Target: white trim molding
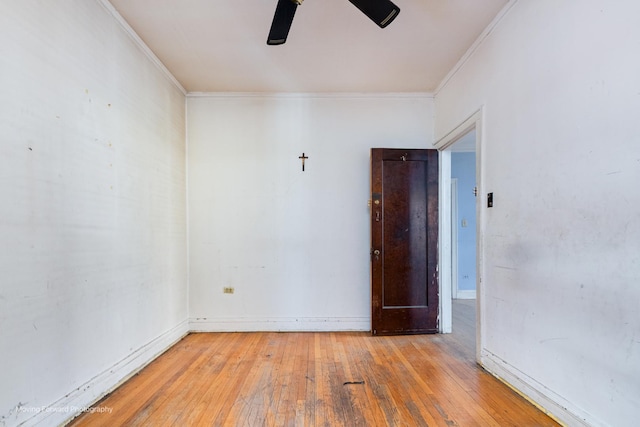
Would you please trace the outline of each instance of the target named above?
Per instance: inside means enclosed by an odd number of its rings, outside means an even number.
[[[451,289],[453,299],[458,299],[458,273],[459,275],[458,242],[458,179],[451,177],[451,195],[450,199],[451,211],[451,225],[450,229],[451,235]]]
[[[518,1],[519,0],[510,0],[499,12],[458,61],[442,80],[436,88],[433,94],[437,96],[438,94],[458,72],[464,65],[475,53],[483,43],[485,40],[493,31],[501,21]]]
[[[64,425],[121,385],[170,348],[189,333],[187,320],[185,320],[131,353],[126,357],[74,390],[61,399],[36,412],[34,416],[24,421],[20,426],[57,425]]]
[[[456,297],[454,299],[476,300],[476,291],[474,290],[460,290],[458,289],[456,293]]]
[[[277,99],[430,99],[434,97],[433,93],[429,92],[330,92],[188,92],[186,97],[193,98],[254,98]]]
[[[573,403],[554,392],[508,363],[496,355],[484,349],[481,356],[481,364],[486,370],[555,420],[564,425],[579,427],[602,426],[608,425],[596,419],[592,415],[577,407]]]
[[[126,21],[109,1],[110,0],[97,0],[113,17],[145,55],[182,93],[185,97],[188,93],[185,89],[170,71],[166,67],[162,62]]]
[[[482,120],[484,107],[482,105],[480,108],[464,120],[457,126],[442,137],[433,143],[433,148],[440,150],[446,149],[455,143],[473,129],[476,128],[476,140],[480,137],[482,129]],[[476,141],[476,153],[479,151],[479,145]]]
[[[348,331],[370,331],[371,319],[368,317],[347,317],[325,318],[293,317],[282,317],[274,318],[270,317],[262,318],[248,317],[244,318],[191,318],[189,324],[191,332],[285,332],[325,332]]]

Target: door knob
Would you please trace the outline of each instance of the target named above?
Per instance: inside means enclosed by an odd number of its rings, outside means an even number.
[[[380,250],[377,250],[377,249],[373,251],[374,255],[379,256],[380,254]]]

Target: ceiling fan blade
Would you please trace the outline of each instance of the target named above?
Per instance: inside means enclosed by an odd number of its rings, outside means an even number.
[[[297,8],[298,4],[292,0],[278,0],[267,42],[268,45],[277,45],[285,43]]]
[[[393,21],[400,11],[400,8],[389,0],[348,0],[359,9],[368,17],[376,23],[379,27],[384,28]]]

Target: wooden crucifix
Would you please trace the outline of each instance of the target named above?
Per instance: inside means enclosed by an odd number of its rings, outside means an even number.
[[[299,159],[301,159],[302,163],[302,170],[304,173],[305,169],[305,160],[309,158],[310,157],[305,156],[305,155],[304,151],[300,157],[299,155]]]

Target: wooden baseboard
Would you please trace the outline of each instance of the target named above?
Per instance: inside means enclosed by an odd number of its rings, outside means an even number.
[[[562,425],[584,427],[606,425],[574,404],[546,387],[484,348],[481,353],[481,365],[486,370]]]
[[[20,424],[21,426],[52,425],[64,425],[115,389],[171,347],[188,333],[188,323],[186,320],[134,351],[126,357],[65,396],[65,397],[37,411],[34,411],[34,415]]]
[[[331,318],[310,318],[301,317],[297,318],[190,318],[189,327],[192,332],[273,332],[277,331],[298,332],[324,332],[347,331],[369,331],[371,326],[371,319],[367,317]]]

